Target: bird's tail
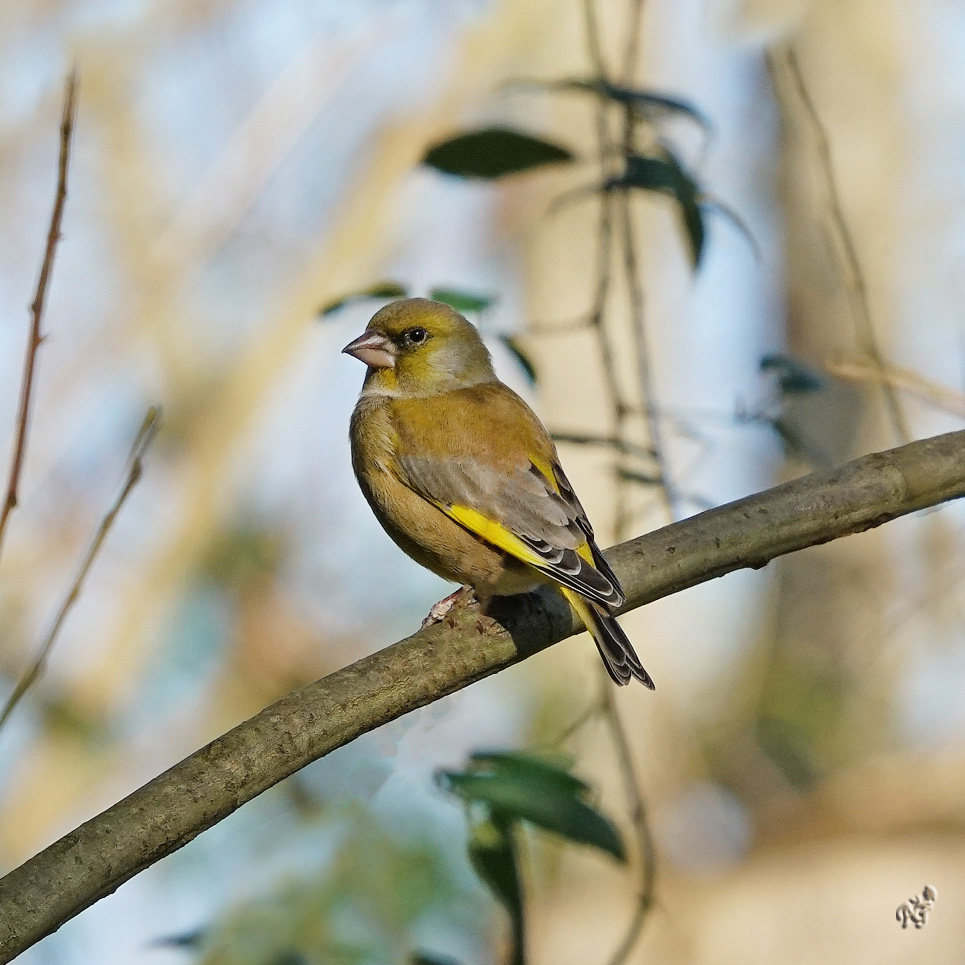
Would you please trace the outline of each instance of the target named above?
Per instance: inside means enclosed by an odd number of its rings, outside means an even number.
[[[586,599],[571,589],[560,587],[561,591],[593,637],[609,674],[615,683],[622,686],[628,684],[631,678],[635,678],[651,690],[656,689],[652,679],[641,663],[630,641],[614,616],[601,605]]]

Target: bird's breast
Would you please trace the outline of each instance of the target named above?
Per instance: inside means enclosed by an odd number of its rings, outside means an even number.
[[[390,403],[377,397],[362,397],[353,413],[350,432],[353,468],[364,496],[386,532],[409,556],[444,579],[474,586],[482,596],[517,593],[530,589],[540,581],[535,573],[468,531],[419,494],[406,483],[399,467],[399,437]]]

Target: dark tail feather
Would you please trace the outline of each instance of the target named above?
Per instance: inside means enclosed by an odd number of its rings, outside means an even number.
[[[593,637],[608,673],[615,683],[622,686],[634,678],[650,689],[655,689],[654,682],[642,665],[629,640],[616,618],[600,605],[564,588],[563,592]]]

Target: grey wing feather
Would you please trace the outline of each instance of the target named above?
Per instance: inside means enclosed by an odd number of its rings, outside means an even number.
[[[622,606],[626,599],[619,582],[615,574],[596,543],[593,530],[588,518],[573,488],[560,465],[556,463],[554,467],[557,482],[561,493],[570,505],[574,508],[576,521],[583,532],[590,547],[596,567],[612,585],[616,592],[616,599],[608,601],[611,606]]]
[[[560,493],[556,492],[536,466],[519,467],[510,475],[476,462],[470,463],[457,459],[403,456],[399,461],[408,485],[428,500],[446,506],[463,505],[501,523],[537,554],[542,562],[537,568],[561,584],[608,607],[619,606],[625,599],[615,576],[594,542],[592,529],[581,506],[565,476],[559,471]],[[594,559],[592,565],[576,550],[588,542]]]

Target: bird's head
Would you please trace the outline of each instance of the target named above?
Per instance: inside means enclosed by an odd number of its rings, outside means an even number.
[[[423,298],[410,298],[394,302],[381,309],[370,321],[364,333],[342,350],[368,365],[364,390],[376,393],[405,396],[429,396],[495,379],[490,356],[474,326],[450,306]]]

